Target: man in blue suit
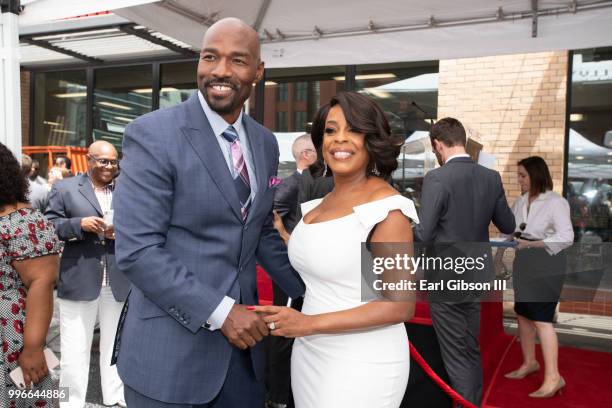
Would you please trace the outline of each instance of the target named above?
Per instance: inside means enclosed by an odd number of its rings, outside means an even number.
[[[304,285],[289,264],[284,244],[272,226],[273,186],[278,164],[279,150],[274,135],[241,111],[254,83],[262,79],[263,71],[257,33],[242,21],[232,18],[221,20],[210,27],[205,34],[197,74],[199,92],[180,105],[148,114],[136,120],[125,129],[122,169],[115,200],[115,221],[118,265],[132,283],[126,314],[117,341],[117,363],[120,376],[124,382],[126,401],[130,408],[181,407],[261,408],[264,401],[264,356],[260,341],[268,332],[268,326],[247,306],[257,304],[255,263],[257,259],[289,296],[298,297],[304,293]]]

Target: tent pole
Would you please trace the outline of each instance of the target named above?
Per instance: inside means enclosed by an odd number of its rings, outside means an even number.
[[[6,145],[20,161],[22,152],[21,127],[20,69],[19,64],[19,54],[18,15],[20,11],[20,0],[2,0],[0,18],[0,142]]]

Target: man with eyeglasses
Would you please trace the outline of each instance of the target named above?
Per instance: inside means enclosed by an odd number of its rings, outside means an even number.
[[[87,157],[88,173],[58,181],[53,185],[45,214],[54,224],[59,238],[66,242],[60,265],[60,276],[57,288],[59,303],[61,339],[61,362],[60,387],[68,387],[70,395],[68,401],[60,404],[61,408],[84,407],[87,390],[91,347],[96,320],[100,321],[100,370],[104,405],[124,406],[123,385],[117,373],[116,367],[111,365],[113,343],[122,307],[129,290],[129,281],[118,269],[115,260],[115,237],[113,223],[113,193],[118,172],[118,154],[113,145],[105,141],[98,141],[89,146]]]

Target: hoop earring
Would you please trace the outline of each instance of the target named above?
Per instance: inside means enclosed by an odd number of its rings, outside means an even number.
[[[322,177],[326,177],[328,171],[328,167],[326,162],[324,161],[323,160],[324,167],[324,171]]]

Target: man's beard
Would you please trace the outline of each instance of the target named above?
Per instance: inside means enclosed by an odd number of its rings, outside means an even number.
[[[241,89],[240,85],[225,81],[211,80],[207,80],[202,83],[200,90],[209,107],[215,112],[221,114],[227,114],[233,112],[237,107]],[[220,100],[210,97],[208,93],[209,86],[213,83],[220,84],[230,86],[234,91],[234,96],[228,100]]]

